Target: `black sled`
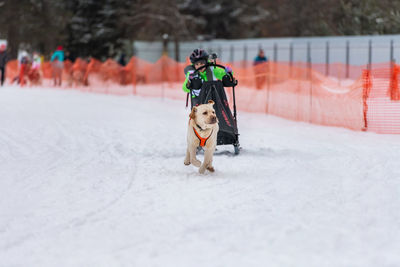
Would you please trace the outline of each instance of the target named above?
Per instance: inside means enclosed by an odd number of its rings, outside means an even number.
[[[235,94],[235,86],[237,85],[237,81],[233,77],[231,73],[229,73],[224,76],[222,81],[213,81],[201,82],[200,78],[195,78],[190,89],[190,93],[187,94],[186,106],[188,106],[188,100],[190,97],[191,107],[200,104],[207,104],[209,100],[213,100],[215,102],[214,107],[219,123],[219,130],[217,138],[217,145],[228,145],[232,144],[234,147],[234,152],[237,156],[240,152],[239,135],[237,125],[237,118]],[[226,95],[224,87],[232,87],[233,93],[233,114],[232,114]],[[219,67],[225,70],[225,66],[214,63],[208,63],[204,66],[207,68],[212,67]],[[195,69],[191,66],[185,67],[185,73],[190,70],[195,71],[191,74],[194,76],[199,72],[199,69]],[[199,96],[192,98],[192,90],[201,89]]]

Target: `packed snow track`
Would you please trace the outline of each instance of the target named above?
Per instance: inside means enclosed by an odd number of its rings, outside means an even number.
[[[400,136],[382,135],[288,121],[265,114],[238,113],[238,123],[242,150],[239,156],[233,156],[233,146],[219,146],[214,159],[215,173],[198,174],[197,168],[183,165],[186,146],[186,135],[189,111],[184,108],[185,102],[129,96],[124,97],[84,93],[70,90],[0,87],[0,267],[60,267],[79,266],[114,267],[118,266],[225,267],[245,266],[308,267],[378,267],[400,266]]]

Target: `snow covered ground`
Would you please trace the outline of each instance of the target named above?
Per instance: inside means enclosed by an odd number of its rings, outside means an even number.
[[[400,136],[374,134],[293,122],[261,114],[239,113],[238,119],[242,150],[240,156],[233,156],[233,146],[219,147],[214,159],[215,173],[200,176],[195,167],[184,165],[186,127],[189,112],[182,101],[177,101],[126,96],[122,97],[79,92],[2,87],[0,93],[0,266],[77,267],[153,266],[190,267],[278,266],[387,267],[400,266]]]

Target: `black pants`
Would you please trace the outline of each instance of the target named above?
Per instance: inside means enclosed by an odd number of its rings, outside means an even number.
[[[5,67],[0,67],[1,75],[1,85],[2,87],[5,79]]]

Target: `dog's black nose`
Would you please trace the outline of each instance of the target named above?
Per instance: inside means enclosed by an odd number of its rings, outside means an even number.
[[[217,121],[217,119],[215,115],[214,117],[212,117],[211,121],[212,123],[216,123]]]

